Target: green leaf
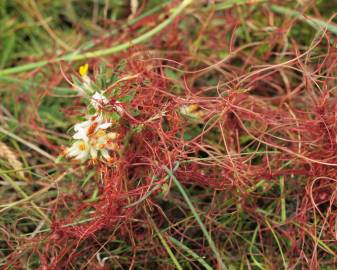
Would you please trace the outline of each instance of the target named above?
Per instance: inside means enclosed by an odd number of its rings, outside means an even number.
[[[140,115],[140,111],[137,109],[131,109],[131,112],[132,116],[136,116]]]
[[[126,95],[120,98],[119,101],[123,103],[130,103],[134,98],[136,94],[136,92],[137,91],[133,90],[129,92],[128,95]]]
[[[118,122],[120,120],[121,116],[116,112],[113,112],[109,114],[110,117],[112,121]]]
[[[180,75],[175,71],[169,68],[165,68],[164,71],[166,77],[170,79],[177,80],[180,78]]]
[[[132,129],[132,130],[134,134],[137,133],[139,133],[143,130],[144,126],[145,125],[141,124],[136,126]]]
[[[9,37],[4,38],[3,43],[3,47],[0,60],[0,68],[3,68],[6,64],[7,62],[10,58],[15,46],[15,41],[16,37],[14,33],[8,36]]]

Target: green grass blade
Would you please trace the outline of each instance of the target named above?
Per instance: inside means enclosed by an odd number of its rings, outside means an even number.
[[[281,245],[277,236],[274,230],[270,224],[266,219],[265,221],[266,223],[269,228],[270,229],[275,240],[279,249],[282,260],[283,261],[284,269],[288,269],[286,261],[284,255]]]
[[[27,64],[21,66],[0,70],[0,76],[12,74],[30,70],[37,68],[42,67],[50,63],[58,63],[61,61],[65,61],[69,62],[74,61],[78,61],[86,59],[105,56],[113,54],[119,52],[146,41],[150,38],[162,31],[165,28],[172,23],[172,22],[187,6],[193,2],[192,0],[184,0],[178,7],[174,9],[169,17],[165,20],[149,31],[132,40],[118,45],[111,48],[98,50],[97,51],[74,55],[72,52],[72,54],[56,58],[50,61],[41,61],[33,63]]]
[[[177,178],[173,175],[172,171],[170,170],[165,166],[163,166],[164,169],[173,180],[175,184],[178,188],[183,197],[188,205],[193,215],[200,227],[208,242],[210,247],[215,255],[222,270],[226,270],[227,268],[222,260],[221,256],[216,247],[213,241],[211,236],[207,230],[205,226],[201,220],[198,214],[184,189]]]
[[[28,147],[44,156],[49,159],[55,162],[56,160],[55,158],[48,153],[41,149],[35,145],[27,141],[12,133],[4,129],[0,126],[0,133],[2,133],[14,139],[15,140],[20,142]]]
[[[23,198],[29,200],[30,198],[31,197],[27,195],[15,181],[10,178],[7,174],[1,173],[1,177],[12,186],[12,188],[16,190],[20,195]],[[39,216],[41,216],[49,225],[51,222],[47,215],[32,201],[30,201],[30,203]]]
[[[257,234],[259,228],[258,225],[254,231],[252,239],[250,243],[250,244],[249,248],[250,256],[252,259],[254,263],[259,269],[263,270],[265,269],[263,265],[255,258],[253,250],[254,244],[256,240]]]
[[[281,201],[281,222],[283,223],[285,222],[287,217],[286,216],[286,209],[285,194],[284,190],[285,186],[284,178],[283,175],[280,179],[280,185]]]
[[[215,4],[215,9],[217,10],[221,10],[228,9],[236,5],[254,4],[258,4],[259,3],[267,1],[265,0],[256,0],[252,1],[246,0],[229,0],[227,1],[223,1],[223,3]]]
[[[10,35],[5,39],[4,40],[4,47],[1,54],[0,61],[0,68],[3,68],[6,64],[8,60],[9,60],[12,53],[14,49],[15,41],[15,39],[16,37],[14,33]]]
[[[205,269],[209,270],[213,270],[213,268],[201,257],[196,253],[189,248],[181,242],[174,238],[170,236],[169,238],[175,245],[179,247],[187,253],[193,258],[198,261],[201,265],[205,267]]]
[[[311,18],[310,16],[305,16],[300,13],[300,12],[283,7],[275,5],[270,5],[270,9],[274,12],[280,14],[286,15],[297,18],[305,22],[315,28],[319,30],[321,29],[319,28],[325,28],[332,33],[336,35],[337,35],[337,26],[315,18]]]
[[[182,266],[181,266],[171,249],[163,236],[153,220],[152,219],[150,216],[149,219],[152,225],[155,230],[157,235],[165,249],[169,255],[174,264],[178,270],[183,270]]]

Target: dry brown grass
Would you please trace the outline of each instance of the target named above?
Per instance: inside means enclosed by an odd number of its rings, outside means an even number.
[[[16,153],[3,142],[0,141],[0,158],[3,159],[7,160],[9,164],[13,169],[17,170],[17,173],[20,177],[24,177],[24,172],[22,171],[23,167]]]

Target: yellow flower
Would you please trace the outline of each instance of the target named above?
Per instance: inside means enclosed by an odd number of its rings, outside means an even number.
[[[80,73],[81,77],[86,77],[86,74],[87,76],[89,66],[87,62],[86,64],[85,64],[81,66],[80,65],[79,71],[79,75]]]

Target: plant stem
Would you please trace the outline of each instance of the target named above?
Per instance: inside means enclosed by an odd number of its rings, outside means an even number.
[[[281,221],[283,224],[286,220],[286,209],[285,194],[285,190],[284,192],[285,185],[284,178],[283,175],[280,179],[280,185],[281,201]]]
[[[283,7],[275,5],[270,5],[270,9],[274,12],[280,14],[289,15],[289,16],[297,18],[305,22],[311,26],[315,28],[320,30],[320,27],[325,28],[332,33],[336,35],[337,35],[337,27],[329,23],[315,18],[311,18],[310,16],[305,16],[299,12],[294,10],[293,10]]]

